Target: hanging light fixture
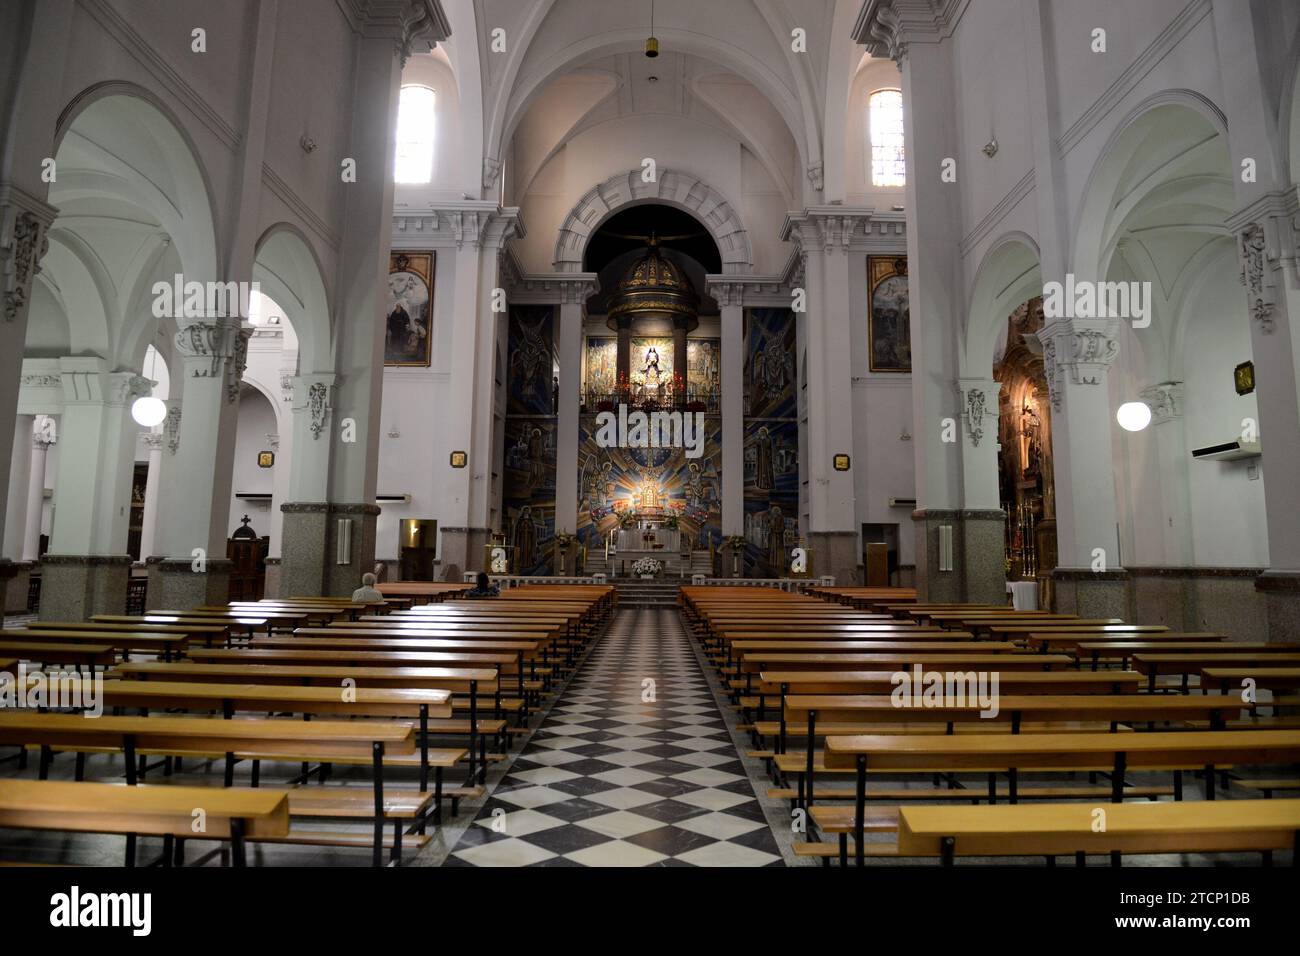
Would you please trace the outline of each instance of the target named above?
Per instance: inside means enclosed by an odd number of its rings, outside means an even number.
[[[151,428],[162,423],[167,413],[166,405],[162,400],[152,395],[152,384],[151,394],[137,398],[133,403],[131,409],[132,418],[140,425],[147,428]],[[157,350],[155,346],[151,345],[153,354],[150,360],[150,369],[149,380],[153,382],[153,374],[156,369]],[[157,325],[155,335],[155,342],[157,337]]]
[[[654,0],[651,0],[651,8],[650,35],[646,41],[645,56],[649,58],[656,58],[659,54],[659,47],[657,38],[654,35]]]

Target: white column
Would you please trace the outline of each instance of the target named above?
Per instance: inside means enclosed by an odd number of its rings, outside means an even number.
[[[963,488],[963,505],[966,510],[996,510],[1001,508],[998,481],[998,464],[997,460],[998,438],[999,383],[990,378],[960,378],[957,387],[962,422],[961,451]]]
[[[162,452],[165,436],[162,431],[152,431],[142,434],[141,439],[149,449],[147,478],[141,530],[140,557],[142,561],[154,555],[155,551],[155,538],[162,465]]]
[[[168,480],[161,490],[160,519],[155,536],[155,551],[190,567],[196,547],[204,549],[209,559],[224,559],[238,406],[239,384],[242,376],[244,351],[250,330],[240,328],[239,319],[214,316],[207,319],[179,319],[182,326],[174,338],[182,381],[178,390],[173,379],[172,395],[183,403],[185,413],[167,421],[169,451],[174,455],[167,464]]]
[[[1053,318],[1037,335],[1044,346],[1044,365],[1052,403],[1052,436],[1058,536],[1058,564],[1060,568],[1110,571],[1120,569],[1111,428],[1116,427],[1109,400],[1108,371],[1118,353],[1117,319],[1094,320]]]
[[[1171,566],[1186,567],[1192,563],[1191,512],[1188,468],[1189,458],[1182,412],[1183,383],[1169,381],[1150,386],[1142,390],[1141,398],[1152,410],[1152,429],[1156,441],[1163,496],[1162,532],[1164,562]]]
[[[9,466],[9,477],[4,530],[2,557],[16,561],[22,559],[26,523],[25,519],[29,488],[34,416],[30,415],[18,415],[16,419],[12,451]]]
[[[99,358],[77,357],[60,359],[64,388],[64,407],[60,424],[62,458],[56,482],[57,510],[49,552],[66,555],[94,556],[126,554],[129,520],[127,515],[138,425],[130,418],[130,405],[136,396],[148,393],[149,381],[133,373],[106,371],[107,362]]]
[[[48,447],[55,442],[53,421],[46,416],[37,416],[37,430],[30,436],[31,448],[23,543],[21,559],[25,561],[36,561],[39,553],[39,543],[43,514],[44,495],[46,484],[46,467]]]

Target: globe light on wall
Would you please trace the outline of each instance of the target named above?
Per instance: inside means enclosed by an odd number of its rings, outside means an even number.
[[[152,396],[142,396],[133,402],[131,410],[132,417],[139,425],[150,428],[160,424],[166,416],[167,412],[166,405],[162,400]]]
[[[1152,417],[1151,409],[1146,403],[1139,401],[1122,403],[1117,410],[1116,417],[1118,424],[1127,431],[1136,432],[1143,430],[1149,425]]]

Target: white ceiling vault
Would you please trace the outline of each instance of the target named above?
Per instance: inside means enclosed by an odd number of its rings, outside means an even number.
[[[597,96],[572,124],[600,121],[588,113],[597,108],[635,114],[673,112],[685,117],[704,109],[730,129],[799,200],[816,201],[826,166],[839,170],[843,163],[825,160],[824,129],[842,127],[848,87],[861,57],[847,29],[861,8],[858,0],[656,0],[654,31],[663,54],[655,61],[643,57],[644,42],[650,31],[650,4],[644,0],[605,0],[597,5],[579,0],[443,0],[453,35],[444,45],[456,72],[461,98],[463,133],[482,147],[475,150],[490,170],[484,181],[491,184],[493,164],[507,160],[508,145],[536,103],[560,79],[581,100]],[[797,159],[792,162],[773,152],[772,120],[782,129]],[[806,39],[806,53],[793,50],[793,32],[798,28]],[[652,93],[639,81],[652,71],[660,80]],[[584,81],[596,87],[581,95]],[[616,85],[604,90],[601,77]]]

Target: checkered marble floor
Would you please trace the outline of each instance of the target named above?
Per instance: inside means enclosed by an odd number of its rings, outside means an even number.
[[[616,618],[443,865],[500,866],[545,865],[572,866],[783,866],[781,855],[675,610],[623,609]]]

